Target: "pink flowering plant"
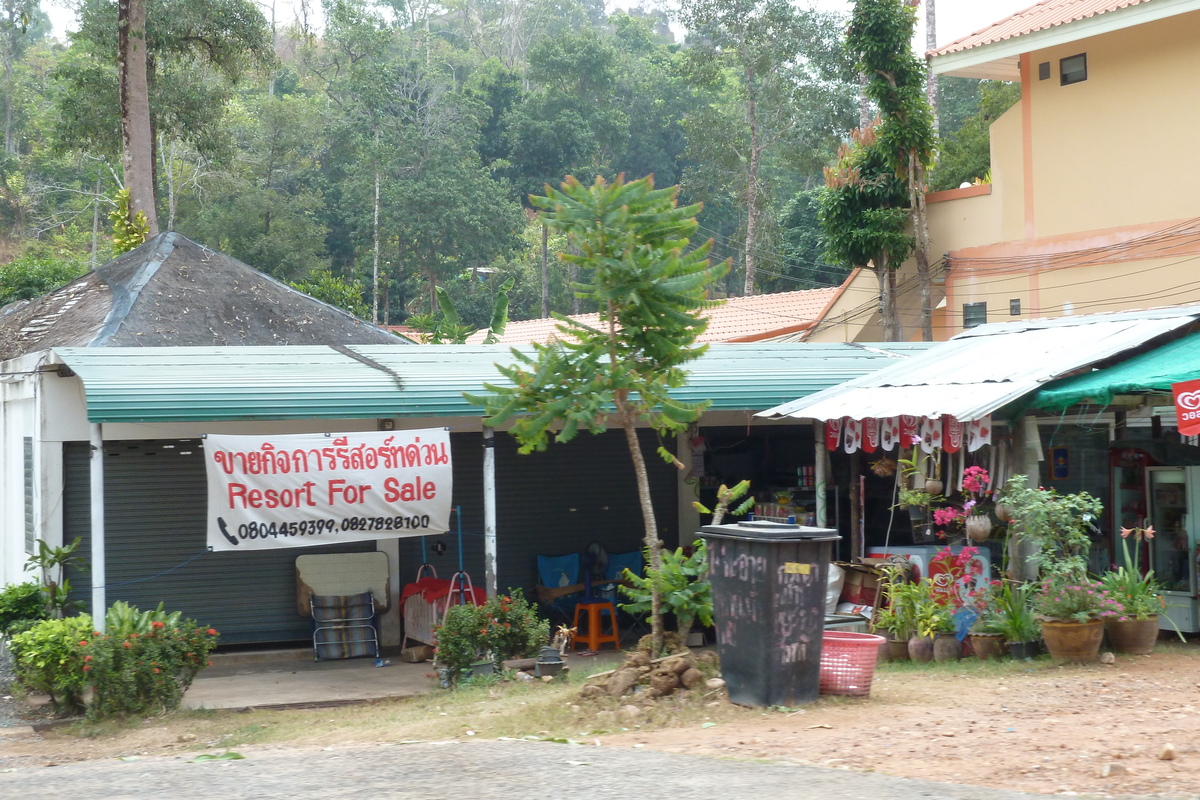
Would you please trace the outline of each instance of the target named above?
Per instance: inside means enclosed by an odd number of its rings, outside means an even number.
[[[1165,601],[1160,593],[1160,588],[1152,569],[1142,573],[1139,567],[1139,554],[1143,540],[1152,540],[1156,532],[1152,526],[1132,528],[1121,528],[1123,563],[1101,577],[1101,583],[1110,594],[1120,602],[1123,610],[1121,619],[1144,620],[1150,619],[1165,611]],[[1132,537],[1136,543],[1131,557],[1127,540]]]
[[[1088,579],[1078,579],[1062,576],[1049,576],[1041,582],[1033,607],[1043,621],[1084,623],[1096,620],[1117,619],[1123,616],[1124,611],[1118,599],[1112,596],[1099,582]]]
[[[986,514],[988,509],[992,492],[989,488],[990,476],[985,468],[978,466],[971,466],[964,470],[962,480],[962,503],[952,504],[934,510],[933,517],[935,524],[943,530],[936,534],[944,540],[947,531],[962,527],[969,516]]]

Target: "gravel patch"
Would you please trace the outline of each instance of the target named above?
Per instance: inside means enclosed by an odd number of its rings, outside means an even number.
[[[11,653],[5,643],[0,643],[0,728],[22,727],[29,725],[28,720],[23,719],[21,715],[23,708],[14,695],[15,672]]]

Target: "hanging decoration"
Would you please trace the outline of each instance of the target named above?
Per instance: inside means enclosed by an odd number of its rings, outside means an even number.
[[[992,424],[991,415],[986,415],[980,419],[972,421],[966,424],[967,448],[968,452],[975,452],[985,445],[990,445],[992,441]]]
[[[842,418],[827,420],[825,424],[825,437],[827,450],[832,451],[837,450],[841,439],[842,423]]]
[[[899,417],[893,417],[880,418],[879,424],[880,448],[885,451],[890,451],[896,447],[900,437],[900,424]]]
[[[957,453],[963,445],[963,423],[952,416],[948,415],[943,417],[944,423],[943,449],[948,453]]]
[[[930,454],[941,449],[943,441],[941,418],[930,418],[926,417],[921,419],[919,434],[920,440],[920,446],[923,453]]]
[[[869,418],[862,421],[862,450],[867,453],[874,453],[878,447],[879,441],[879,420],[873,418]]]
[[[900,440],[903,446],[908,446],[912,441],[912,437],[918,436],[919,422],[918,417],[911,415],[902,415],[900,418]]]
[[[847,454],[851,454],[857,452],[860,448],[862,444],[862,423],[859,421],[845,418],[843,425],[844,429],[844,449]]]

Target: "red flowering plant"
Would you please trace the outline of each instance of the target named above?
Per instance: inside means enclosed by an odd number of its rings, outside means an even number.
[[[448,607],[442,624],[436,629],[437,643],[436,654],[438,663],[445,669],[444,676],[446,685],[453,686],[472,671],[472,666],[484,662],[492,662],[498,667],[504,660],[535,655],[540,647],[547,643],[549,635],[549,622],[538,617],[535,607],[526,600],[519,589],[510,594],[491,598],[482,606],[465,605]]]
[[[198,673],[210,663],[207,657],[216,645],[219,634],[212,628],[203,628],[178,612],[166,613],[161,603],[156,610],[143,612],[119,600],[106,612],[106,634],[94,636],[87,645],[81,668],[94,691],[87,715],[95,718],[165,712],[178,707],[184,693]]]
[[[982,581],[983,564],[979,556],[979,548],[968,546],[959,549],[957,553],[948,548],[943,548],[931,561],[930,580],[933,584],[933,598],[946,606],[956,630],[964,634],[969,629],[985,632],[996,613],[996,594],[1000,587],[1000,581]]]

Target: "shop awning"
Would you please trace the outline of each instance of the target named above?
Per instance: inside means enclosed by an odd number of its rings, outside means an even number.
[[[1048,411],[1060,411],[1076,404],[1108,405],[1118,395],[1156,393],[1171,394],[1171,384],[1200,379],[1200,332],[1189,335],[1117,364],[1047,384],[1034,395],[1028,407]]]
[[[464,401],[463,392],[483,393],[484,383],[503,384],[495,363],[512,361],[511,349],[505,346],[435,345],[412,347],[355,345],[347,346],[79,348],[56,348],[52,353],[78,375],[83,385],[90,423],[284,419],[331,419],[413,417],[480,417],[481,409]],[[856,378],[933,346],[925,343],[855,344],[767,344],[713,344],[699,360],[688,365],[688,383],[671,394],[686,401],[712,400],[711,410],[755,411]]]
[[[1047,382],[1139,346],[1192,323],[1200,314],[1200,306],[993,324],[968,330],[920,355],[881,370],[759,413],[768,418],[792,417],[821,420],[882,418],[903,415],[933,418],[949,415],[961,421],[977,420],[1038,389]]]

